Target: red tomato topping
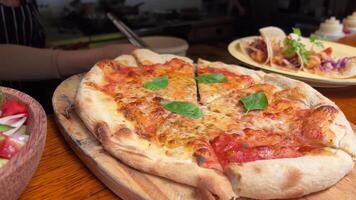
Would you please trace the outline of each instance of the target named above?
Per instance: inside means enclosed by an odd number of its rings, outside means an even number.
[[[258,136],[254,141],[250,139],[243,139],[236,135],[222,134],[214,139],[211,144],[220,163],[224,167],[230,163],[241,163],[254,161],[259,160],[271,159],[284,158],[290,158],[299,157],[307,153],[317,152],[321,149],[318,147],[310,146],[301,144],[294,140],[290,139],[284,139],[274,144],[270,141],[271,143],[260,142]]]
[[[332,48],[330,47],[327,48],[322,51],[324,52],[329,56],[333,55],[332,54]]]
[[[15,155],[16,155],[23,145],[23,144],[16,141],[16,140],[9,137],[5,137],[7,138],[1,143],[0,144],[0,158],[2,158],[9,159]]]
[[[23,104],[15,100],[6,100],[2,108],[2,117],[7,116],[18,114],[24,113],[27,114],[27,109],[26,105]]]

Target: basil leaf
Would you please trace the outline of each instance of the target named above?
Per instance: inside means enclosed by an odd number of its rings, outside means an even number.
[[[197,119],[203,116],[203,112],[202,111],[199,107],[194,104],[188,102],[174,101],[170,101],[166,102],[160,102],[160,105],[164,107],[166,109],[170,111],[189,118],[196,119]]]
[[[266,96],[264,92],[257,92],[248,96],[241,97],[240,101],[243,103],[245,110],[246,108],[246,113],[247,113],[252,110],[265,109],[268,105],[268,101]]]
[[[228,80],[226,76],[225,78],[225,75],[217,73],[211,73],[209,74],[205,74],[195,77],[195,78],[198,82],[199,83],[207,84],[212,83],[220,83],[227,82]]]
[[[147,82],[144,84],[144,88],[151,90],[157,90],[166,88],[168,85],[168,77],[166,76],[161,76],[163,77],[158,77],[154,79],[151,81]]]

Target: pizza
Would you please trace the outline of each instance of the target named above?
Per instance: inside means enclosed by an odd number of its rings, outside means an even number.
[[[181,183],[196,187],[204,199],[232,199],[240,197],[267,199],[296,198],[331,187],[352,170],[356,153],[356,136],[341,110],[331,101],[305,83],[274,74],[269,74],[219,62],[200,60],[195,64],[189,58],[163,54],[158,54],[146,49],[137,49],[130,55],[123,55],[113,60],[99,61],[82,79],[76,97],[76,111],[89,130],[110,154],[133,168]]]
[[[313,35],[310,36],[309,40],[301,37],[301,31],[297,28],[293,28],[293,33],[286,35],[283,30],[276,27],[264,27],[259,30],[261,36],[254,36],[243,39],[240,42],[240,48],[242,53],[247,56],[250,60],[259,65],[264,65],[292,72],[302,71],[326,77],[335,78],[348,78],[356,76],[356,56],[334,57],[332,47],[325,47],[322,41],[317,36]]]

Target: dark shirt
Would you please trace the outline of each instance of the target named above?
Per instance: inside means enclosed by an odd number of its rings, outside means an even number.
[[[44,30],[41,24],[40,20],[40,16],[37,7],[36,3],[33,1],[24,1],[20,6],[16,7],[10,7],[0,4],[0,44],[15,44],[36,47],[43,48],[45,45],[45,37]]]
[[[0,4],[0,44],[15,44],[34,47],[43,48],[45,47],[45,38],[44,29],[40,21],[40,15],[35,1],[31,0],[22,0],[20,6],[16,7],[11,7]],[[60,80],[38,81],[0,81],[0,85],[16,89],[26,93],[33,97],[42,104],[47,113],[51,113],[52,111],[51,100],[53,92],[57,85],[59,84]],[[1,67],[12,67],[10,66],[0,66]]]

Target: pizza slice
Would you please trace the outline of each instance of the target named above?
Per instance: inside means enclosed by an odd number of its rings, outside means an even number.
[[[86,81],[85,84],[95,90],[99,91],[108,98],[112,98],[116,103],[117,110],[122,113],[126,119],[131,121],[139,134],[146,137],[150,137],[164,121],[168,114],[159,104],[162,100],[175,100],[196,103],[197,99],[195,82],[193,76],[194,76],[193,65],[186,59],[181,59],[173,56],[169,57],[167,55],[163,58],[171,59],[165,62],[160,61],[155,64],[143,65],[150,62],[144,55],[148,54],[146,50],[137,50],[135,53],[136,57],[144,57],[145,61],[138,60],[133,56],[127,55],[121,56],[113,61],[102,61],[96,64],[98,66],[88,73],[95,77],[93,81]],[[155,57],[152,57],[150,63],[154,62]],[[102,78],[101,82],[94,80]],[[150,54],[158,56],[152,52]]]
[[[276,75],[268,74],[263,74],[251,84],[245,87],[236,87],[228,92],[223,93],[211,101],[202,102],[209,110],[232,118],[236,121],[235,130],[223,132],[209,141],[221,166],[231,182],[236,193],[244,197],[257,198],[291,198],[300,196],[316,191],[334,184],[352,169],[353,163],[351,155],[355,156],[354,146],[356,142],[355,135],[342,113],[336,105],[306,84]],[[200,99],[206,99],[211,96],[210,92],[215,90],[215,86],[211,84],[204,84],[204,88],[199,84]],[[242,69],[239,74],[247,74],[245,69],[238,67],[225,65],[224,68],[235,72]],[[263,94],[266,106],[260,108],[262,101],[257,94]],[[332,162],[330,166],[326,166],[320,162]],[[256,176],[263,176],[261,184],[260,179],[256,180]],[[310,162],[304,165],[304,161]]]
[[[272,74],[265,74],[253,84],[248,87],[242,88],[236,88],[228,93],[217,98],[215,100],[205,104],[209,109],[215,112],[222,113],[239,121],[241,125],[248,128],[253,127],[277,131],[292,132],[297,132],[315,142],[331,147],[341,148],[355,156],[355,147],[352,143],[356,140],[355,135],[350,125],[341,111],[336,105],[306,84],[301,82],[292,80],[284,77]],[[260,92],[265,96],[268,106],[264,109],[248,110],[241,99],[248,97],[252,97]],[[211,96],[203,90],[199,90],[202,99],[206,96]],[[242,69],[241,74],[247,70],[245,69],[231,65],[230,68],[234,68],[235,71]],[[205,84],[204,87],[214,87],[209,84]],[[209,89],[204,90],[209,92]]]

